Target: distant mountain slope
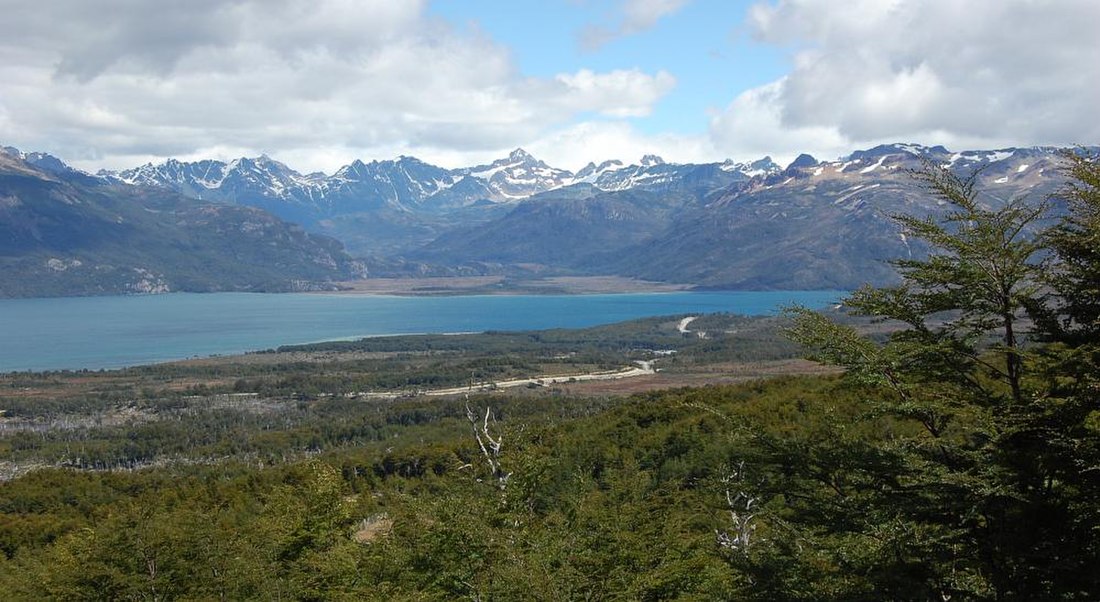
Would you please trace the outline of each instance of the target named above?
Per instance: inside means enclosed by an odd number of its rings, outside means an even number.
[[[643,164],[606,171],[594,180],[603,182],[604,190],[596,184],[575,184],[533,196],[515,205],[507,214],[488,222],[452,230],[420,249],[406,254],[412,259],[437,263],[529,264],[545,269],[562,269],[580,271],[612,263],[618,250],[649,240],[664,230],[683,212],[702,205],[711,193],[750,182],[750,178],[739,171],[724,169],[721,164],[693,165],[669,165],[655,157],[645,157]]]
[[[892,281],[896,276],[887,259],[925,254],[926,249],[902,236],[889,216],[898,212],[929,216],[944,210],[911,175],[927,162],[949,164],[965,175],[978,168],[983,202],[995,206],[1023,194],[1039,202],[1060,183],[1057,148],[1033,148],[953,153],[943,148],[899,144],[858,151],[839,161],[822,163],[804,154],[784,170],[761,164],[758,174],[748,178],[749,166],[739,166],[728,179],[721,179],[722,165],[668,166],[651,158],[645,168],[637,167],[619,193],[596,190],[566,196],[573,186],[530,198],[504,216],[474,228],[460,229],[443,236],[410,256],[433,262],[513,264],[580,273],[626,275],[652,280],[694,284],[705,287],[743,289],[852,289],[869,282],[879,284]],[[625,180],[628,170],[620,167],[610,172]]]
[[[943,211],[942,203],[925,192],[909,172],[923,168],[922,159],[951,165],[965,175],[980,167],[979,182],[983,202],[992,206],[1022,196],[1041,202],[1060,182],[1057,149],[1039,148],[952,153],[941,147],[928,148],[915,145],[888,145],[853,153],[842,161],[819,163],[808,157],[796,162],[784,172],[756,180],[749,186],[731,189],[703,208],[683,215],[658,236],[621,252],[617,261],[601,266],[599,270],[664,281],[685,282],[716,288],[757,289],[852,289],[869,282],[879,284],[893,281],[897,276],[885,260],[924,254],[926,249],[905,238],[888,216],[895,213],[934,215]]]
[[[238,290],[242,291],[306,290],[325,286],[327,282],[363,275],[362,266],[350,259],[337,241],[308,233],[256,208],[199,202],[165,190],[115,185],[57,165],[37,166],[39,160],[6,148],[0,155],[0,296],[78,295],[141,292]]]
[[[624,166],[618,160],[589,166],[576,173],[552,167],[518,148],[506,157],[485,165],[447,170],[410,157],[366,163],[357,160],[328,176],[321,174],[303,175],[268,157],[188,163],[173,160],[117,172],[101,172],[100,176],[117,182],[170,189],[194,198],[223,201],[263,208],[285,219],[300,223],[310,230],[336,236],[353,252],[374,255],[402,254],[418,248],[451,231],[477,226],[503,215],[510,208],[534,195],[587,183],[594,193],[642,189],[657,191],[679,189],[688,181],[698,196],[759,174],[776,172],[780,168],[766,158],[751,164],[723,163],[700,165],[668,164],[656,156],[645,156],[640,164]]]
[[[589,185],[578,185],[541,194],[519,204],[506,215],[489,223],[455,230],[442,236],[420,250],[409,254],[410,258],[435,263],[533,264],[543,268],[575,268],[588,264],[606,262],[608,252],[644,241],[666,226],[675,210],[694,200],[682,193],[629,190],[618,192],[602,192]]]

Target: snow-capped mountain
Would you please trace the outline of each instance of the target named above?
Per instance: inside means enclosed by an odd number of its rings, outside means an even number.
[[[781,167],[773,161],[770,156],[766,156],[758,161],[740,163],[728,160],[721,164],[721,170],[729,172],[738,173],[748,177],[755,177],[764,176],[780,171]]]
[[[645,155],[639,164],[626,166],[618,165],[614,168],[592,170],[592,175],[585,176],[584,181],[589,181],[602,191],[618,191],[635,189],[664,190],[688,185],[706,192],[718,189],[759,176],[778,172],[780,168],[768,157],[752,163],[735,163],[731,162],[700,164],[669,164],[657,155]]]
[[[453,187],[457,180],[448,170],[425,163],[413,157],[402,156],[395,160],[363,162],[358,160],[340,169],[331,177],[317,179],[317,185],[320,196],[336,203],[335,208],[348,208],[360,210],[384,206],[399,210],[413,210],[430,197]]]
[[[593,184],[605,173],[619,169],[623,167],[623,163],[618,160],[610,160],[599,163],[598,167],[594,162],[589,162],[586,166],[574,174],[574,183],[588,183]]]
[[[173,159],[118,172],[100,172],[100,176],[131,184],[169,188],[197,198],[251,203],[258,197],[316,208],[319,217],[347,211],[386,206],[404,210],[444,210],[478,203],[513,203],[550,190],[587,182],[604,191],[666,185],[699,172],[700,164],[671,164],[654,155],[645,155],[639,164],[624,165],[618,160],[589,165],[576,173],[550,166],[520,148],[489,164],[449,170],[409,157],[367,163],[357,160],[329,176],[319,173],[303,175],[269,157],[243,158],[228,162],[209,160],[188,163]],[[779,171],[769,157],[756,162],[709,164],[727,175],[721,184]]]
[[[522,149],[516,149],[510,153],[508,157],[494,161],[490,164],[458,169],[453,172],[457,175],[469,176],[485,181],[487,186],[499,200],[520,200],[535,194],[567,185],[573,183],[574,174],[566,170],[551,167],[542,161],[537,159]]]
[[[262,154],[255,158],[240,158],[227,163],[214,160],[187,162],[170,159],[160,164],[149,164],[119,172],[100,172],[99,176],[133,185],[169,188],[193,198],[253,205],[260,199],[279,201],[290,206],[312,206],[320,199],[318,175],[304,176],[285,165]]]
[[[318,173],[304,175],[266,156],[225,161],[182,162],[173,159],[118,172],[100,172],[101,177],[128,184],[166,188],[199,199],[235,203],[263,208],[281,217],[345,240],[355,251],[375,253],[415,247],[438,235],[444,213],[454,225],[476,224],[493,217],[494,208],[505,208],[539,194],[576,185],[589,186],[598,191],[648,190],[666,192],[685,186],[700,195],[780,169],[768,158],[753,163],[671,164],[654,155],[645,155],[638,164],[624,165],[619,160],[590,165],[576,173],[551,166],[518,148],[507,156],[487,164],[449,170],[409,157],[367,163],[357,160],[329,175]]]
[[[266,156],[237,159],[228,163],[212,160],[189,163],[171,159],[158,165],[150,164],[119,172],[100,172],[101,176],[132,184],[170,188],[194,197],[254,204],[259,198],[312,208],[318,219],[349,212],[367,211],[384,207],[401,211],[447,209],[477,202],[509,202],[569,183],[572,173],[551,168],[518,148],[509,157],[484,166],[451,170],[428,164],[414,157],[403,156],[393,160],[364,162],[357,160],[339,169],[331,176],[318,173],[304,175]]]
[[[22,152],[17,148],[9,146],[0,147],[0,153],[30,165],[45,172],[52,174],[85,178],[90,176],[84,172],[73,168],[55,156],[41,152]]]
[[[1049,193],[1050,185],[1056,184],[1060,149],[1053,147],[1034,147],[952,152],[941,146],[930,147],[916,144],[888,144],[854,152],[837,160],[820,162],[808,155],[802,155],[783,171],[774,173],[755,184],[761,187],[785,186],[789,192],[802,191],[816,192],[823,183],[838,181],[855,185],[860,181],[866,181],[865,186],[877,185],[881,187],[895,180],[907,186],[912,185],[911,171],[922,169],[926,164],[947,165],[962,175],[977,171],[979,186],[988,193],[1009,187],[1021,194],[1036,193],[1038,187]]]

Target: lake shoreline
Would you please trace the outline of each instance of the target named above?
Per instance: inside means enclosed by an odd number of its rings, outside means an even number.
[[[580,328],[654,316],[681,316],[723,312],[747,315],[768,315],[793,302],[819,308],[835,302],[842,293],[823,291],[721,292],[706,291],[606,292],[608,286],[598,289],[588,282],[590,294],[529,294],[379,295],[363,291],[344,295],[227,293],[52,298],[0,300],[0,372],[112,369],[216,356],[235,355],[311,343],[393,335],[542,330],[560,328]]]
[[[338,290],[309,291],[308,294],[343,296],[469,296],[492,295],[576,295],[685,292],[694,290],[696,285],[649,281],[617,276],[558,276],[534,278],[514,278],[503,276],[454,276],[450,277],[385,277],[333,283]]]

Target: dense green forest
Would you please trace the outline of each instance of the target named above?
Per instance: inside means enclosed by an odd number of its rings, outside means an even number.
[[[627,396],[505,393],[426,399],[363,400],[345,395],[361,383],[340,381],[340,373],[426,374],[437,361],[460,383],[475,361],[490,366],[509,356],[508,374],[545,370],[555,362],[578,361],[588,369],[666,350],[670,372],[707,361],[736,362],[754,340],[763,357],[783,357],[791,347],[732,317],[707,317],[730,339],[686,337],[661,319],[595,333],[490,334],[479,357],[463,355],[472,338],[381,339],[284,353],[358,353],[357,364],[328,364],[311,389],[279,379],[304,378],[317,363],[137,368],[95,391],[48,399],[4,396],[15,418],[50,411],[67,419],[128,399],[157,420],[86,424],[2,434],[5,456],[44,465],[0,484],[0,588],[8,599],[559,600],[759,599],[764,600],[1095,600],[1100,594],[1100,352],[1100,163],[1096,157],[1067,153],[1068,180],[1052,203],[1014,202],[993,211],[976,202],[975,181],[932,167],[920,174],[928,192],[952,208],[942,221],[896,216],[899,229],[933,248],[930,258],[897,262],[904,281],[895,288],[858,290],[846,303],[850,314],[882,319],[881,328],[792,307],[787,321],[768,320],[821,361],[845,367],[843,376],[790,376],[741,384],[654,391]],[[5,377],[13,391],[44,390],[74,375],[42,374]],[[112,470],[58,468],[56,462],[94,449]],[[1021,235],[1054,211],[1055,220],[1038,238]],[[134,470],[119,469],[118,458],[141,458]]]

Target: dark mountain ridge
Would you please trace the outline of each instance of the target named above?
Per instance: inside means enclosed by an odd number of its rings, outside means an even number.
[[[257,208],[193,200],[168,190],[115,184],[49,163],[44,168],[7,148],[0,156],[0,296],[11,297],[195,291],[284,291],[329,288],[332,281],[364,276],[364,267],[346,254],[338,241],[308,233]]]

